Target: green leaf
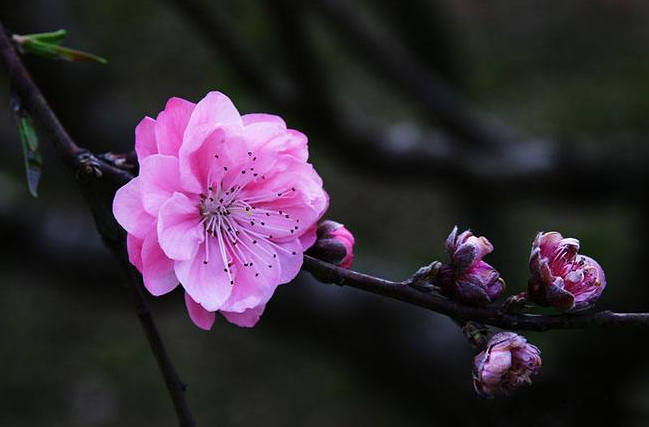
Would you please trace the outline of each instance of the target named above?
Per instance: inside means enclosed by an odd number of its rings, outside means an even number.
[[[24,37],[28,37],[35,40],[46,43],[56,44],[60,44],[65,38],[67,34],[67,31],[63,29],[55,31],[52,32],[36,33],[23,36]]]
[[[42,169],[42,157],[38,149],[39,144],[37,135],[31,120],[27,115],[22,114],[18,116],[18,121],[19,133],[23,150],[27,182],[29,191],[33,197],[38,197],[37,191]]]
[[[61,30],[53,32],[22,35],[13,35],[13,40],[18,45],[21,52],[29,53],[45,57],[51,59],[60,59],[72,61],[92,61],[104,64],[108,62],[105,58],[86,52],[64,47],[59,45],[66,36],[66,30]]]

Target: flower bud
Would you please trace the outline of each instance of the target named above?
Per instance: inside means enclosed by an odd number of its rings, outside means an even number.
[[[531,276],[528,282],[528,296],[539,305],[552,306],[564,311],[585,309],[591,306],[601,295],[606,285],[604,273],[600,265],[590,257],[578,254],[579,248],[579,240],[572,238],[565,238],[558,232],[538,233],[533,243],[530,259],[530,268]]]
[[[307,253],[317,258],[331,263],[343,268],[350,268],[354,259],[353,248],[355,240],[352,234],[344,225],[331,220],[325,220],[317,226],[317,239],[315,244],[311,247]]]
[[[478,394],[484,397],[493,397],[499,395],[508,395],[520,388],[531,384],[531,377],[537,375],[541,365],[540,351],[536,346],[529,344],[524,337],[512,332],[501,332],[493,336],[489,341],[484,351],[475,356],[473,378],[474,387]]]
[[[486,237],[475,237],[469,230],[458,235],[458,230],[455,226],[445,243],[450,259],[450,264],[442,267],[440,284],[442,292],[446,296],[467,304],[476,305],[485,305],[490,303],[501,295],[505,287],[504,281],[497,270],[482,260],[483,257],[493,251],[493,247]]]

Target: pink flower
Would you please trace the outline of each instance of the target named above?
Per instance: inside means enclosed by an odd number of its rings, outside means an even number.
[[[441,270],[441,285],[442,291],[446,296],[467,304],[476,305],[485,305],[490,303],[501,295],[505,287],[504,281],[496,270],[481,259],[493,251],[493,247],[486,237],[476,237],[468,230],[458,235],[458,228],[454,227],[446,242],[446,248],[450,258],[450,265],[443,266]]]
[[[511,332],[501,332],[493,336],[488,342],[485,350],[475,356],[474,361],[473,381],[475,389],[481,396],[490,397],[501,395],[507,395],[516,390],[531,383],[531,377],[537,375],[541,365],[540,350],[535,346],[527,343],[526,338]]]
[[[530,259],[530,268],[531,276],[528,283],[528,296],[537,303],[544,306],[552,306],[564,311],[588,308],[600,297],[606,285],[604,273],[599,264],[590,257],[578,254],[579,248],[579,240],[572,238],[565,238],[558,232],[538,233],[533,243]]]
[[[114,198],[113,211],[118,222],[126,229],[129,258],[142,274],[145,287],[155,296],[168,293],[180,283],[186,292],[186,305],[191,318],[197,326],[207,330],[213,325],[216,310],[236,325],[251,327],[256,323],[277,286],[292,280],[300,270],[303,260],[302,253],[316,241],[314,226],[328,206],[328,197],[322,187],[322,180],[308,162],[307,136],[288,128],[280,117],[266,114],[249,114],[241,116],[228,97],[218,92],[211,92],[197,104],[173,97],[155,120],[145,117],[137,127],[135,148],[140,166],[139,175],[119,190]]]
[[[308,254],[320,259],[331,263],[343,268],[350,268],[354,259],[353,249],[355,242],[354,236],[343,224],[330,220],[326,220],[319,224],[317,228],[317,242],[309,249]]]

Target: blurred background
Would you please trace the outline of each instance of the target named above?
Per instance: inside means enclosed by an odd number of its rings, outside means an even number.
[[[649,311],[649,289],[646,285],[646,247],[649,231],[646,185],[649,125],[649,3],[640,0],[508,1],[449,0],[396,2],[380,0],[273,1],[141,0],[33,0],[1,2],[0,17],[11,31],[22,34],[67,28],[67,45],[108,57],[109,64],[55,62],[29,56],[24,60],[52,106],[76,142],[97,152],[132,150],[134,127],[144,115],[156,116],[171,95],[197,101],[208,91],[218,89],[230,96],[241,112],[274,112],[310,137],[311,157],[332,199],[328,217],[344,223],[357,237],[355,270],[400,280],[434,259],[444,259],[443,241],[455,223],[489,238],[497,250],[486,260],[501,271],[512,294],[525,289],[530,242],[538,230],[557,230],[581,240],[583,252],[597,259],[606,271],[608,286],[599,307],[625,311]],[[455,325],[443,316],[356,290],[321,284],[302,273],[294,282],[279,288],[257,328],[243,330],[219,319],[210,333],[195,328],[186,315],[180,291],[150,301],[161,331],[182,378],[189,384],[188,398],[199,425],[246,426],[428,426],[433,425],[502,426],[647,425],[649,421],[649,363],[641,346],[649,334],[643,329],[609,329],[524,334],[542,349],[544,366],[533,387],[514,397],[487,401],[476,398],[471,385],[472,351]],[[28,195],[18,134],[10,110],[6,74],[0,75],[0,163],[0,367],[0,426],[170,426],[176,423],[171,404],[115,262],[101,243],[91,218],[71,179],[42,135],[44,166],[38,200]]]

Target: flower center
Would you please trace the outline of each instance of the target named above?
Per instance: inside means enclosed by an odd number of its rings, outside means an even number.
[[[299,218],[292,219],[289,214],[280,210],[275,211],[263,208],[257,208],[254,204],[272,201],[284,198],[296,191],[293,187],[285,191],[257,195],[250,197],[242,197],[241,192],[243,187],[234,183],[227,189],[215,184],[209,185],[206,193],[201,194],[201,200],[198,207],[200,215],[200,223],[204,226],[205,240],[204,265],[210,262],[210,239],[216,239],[216,245],[230,284],[235,285],[231,268],[235,260],[245,268],[255,268],[254,277],[260,277],[256,265],[266,266],[269,270],[273,268],[273,260],[277,258],[278,251],[291,255],[297,255],[296,251],[290,251],[272,241],[274,232],[278,232],[294,234],[299,228]]]

